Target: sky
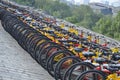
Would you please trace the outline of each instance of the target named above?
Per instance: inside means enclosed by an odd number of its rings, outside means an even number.
[[[90,0],[90,2],[100,2],[105,1],[109,1],[110,4],[114,2],[120,1],[120,0]],[[78,1],[80,0],[75,0]]]
[[[108,1],[110,5],[115,2],[119,2],[120,5],[120,0],[90,0],[90,2],[103,2]],[[76,4],[78,1],[79,3],[83,1],[84,0],[75,0]]]
[[[105,1],[109,1],[110,4],[114,2],[119,1],[120,3],[120,0],[90,0],[90,2],[100,2]],[[84,0],[82,0],[75,0],[75,2],[80,2]]]

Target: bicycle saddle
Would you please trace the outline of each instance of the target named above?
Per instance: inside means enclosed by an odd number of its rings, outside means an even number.
[[[87,41],[87,38],[80,38],[81,41]]]
[[[48,24],[50,23],[44,20],[42,20],[43,23]]]
[[[59,37],[55,34],[49,34],[55,38]]]
[[[120,61],[120,55],[116,53],[117,54],[113,54],[112,56],[112,60],[118,61],[119,59]]]
[[[64,34],[65,34],[69,33],[65,30],[60,31]]]
[[[39,26],[39,24],[37,23],[32,23],[32,26]]]
[[[56,31],[60,31],[62,30],[58,27],[54,26],[54,28]]]
[[[104,52],[103,50],[102,55],[107,56],[111,55],[110,54],[109,52],[105,51]]]
[[[74,35],[73,38],[79,40],[81,39],[77,36],[75,35]]]
[[[102,64],[106,62],[107,60],[103,58],[99,57],[100,58],[96,58],[95,61],[100,64]]]
[[[59,42],[67,42],[67,40],[59,40]]]
[[[86,57],[90,57],[95,56],[95,53],[91,52],[83,52],[83,55]]]
[[[56,35],[53,36],[56,38],[63,38]]]
[[[75,40],[67,40],[67,42],[71,42],[76,43],[78,42]]]
[[[75,52],[79,52],[78,53],[83,51],[85,49],[81,48],[74,48]]]
[[[114,72],[120,70],[117,68],[112,68],[110,67],[106,69],[109,69],[107,70]]]
[[[46,32],[48,31],[42,29],[39,31]]]
[[[101,47],[100,46],[100,45],[92,42],[91,44],[90,42],[91,47],[94,49]]]
[[[54,31],[52,30],[46,31],[50,34],[54,34]]]
[[[116,60],[120,60],[120,55],[117,55],[115,56]]]
[[[113,68],[117,68],[120,69],[120,64],[109,64],[109,67]]]
[[[85,45],[89,45],[90,44],[86,38],[82,38],[81,43]]]
[[[111,51],[111,49],[107,47],[101,47],[103,51],[104,50],[107,51]]]
[[[39,29],[44,29],[46,27],[40,26],[39,25]]]
[[[64,45],[69,47],[70,46],[74,46],[72,44],[64,43]]]

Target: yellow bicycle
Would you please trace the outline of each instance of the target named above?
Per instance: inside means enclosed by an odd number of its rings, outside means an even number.
[[[117,75],[117,73],[111,73],[113,74],[108,75],[106,80],[120,80],[120,76]]]

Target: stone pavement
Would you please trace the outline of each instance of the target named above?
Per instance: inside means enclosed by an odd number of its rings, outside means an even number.
[[[33,60],[31,56],[17,44],[17,42],[6,32],[5,31],[2,27],[0,23],[0,80],[54,80],[47,72],[47,71],[42,68],[35,60]]]

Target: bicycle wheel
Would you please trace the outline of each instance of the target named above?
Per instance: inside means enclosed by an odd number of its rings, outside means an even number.
[[[31,34],[32,36],[32,32],[30,28],[29,30],[27,30],[23,33],[21,35],[20,39],[18,40],[19,44],[23,45],[23,47],[27,52],[28,50],[27,49],[26,40]]]
[[[63,75],[68,68],[72,65],[76,63],[81,62],[81,59],[77,57],[73,56],[70,56],[68,57],[63,58],[56,64],[54,74],[55,72],[54,78],[55,76],[55,80],[62,80],[63,78],[62,79]]]
[[[42,43],[38,43],[35,47],[35,52],[34,50],[35,56],[36,61],[37,60],[42,46],[48,44],[49,42],[50,41],[46,41]]]
[[[96,70],[88,70],[90,71],[86,71],[79,75],[75,80],[106,80],[106,76],[104,72]]]
[[[72,66],[68,68],[68,70],[64,73],[63,80],[74,80],[78,77],[76,76],[80,76],[78,75],[85,71],[90,70],[95,68],[95,66],[90,63],[86,62],[81,62],[79,63],[73,64]]]
[[[57,45],[59,44],[49,41],[47,41],[45,42],[38,46],[38,47],[35,54],[37,55],[35,57],[37,61],[40,59],[38,58],[41,52],[46,48],[50,46]]]
[[[31,43],[30,45],[30,43],[37,38],[38,38],[38,34],[34,33],[28,37],[25,42],[27,47],[27,51],[29,51]]]
[[[60,59],[61,59],[68,56],[74,56],[74,55],[71,51],[65,50],[60,50],[62,51],[58,51],[54,53],[47,59],[47,64],[46,62],[48,73],[52,76],[54,76],[54,71],[55,65],[58,64],[56,63],[60,61]]]
[[[41,43],[46,41],[46,40],[39,37],[40,38],[37,38],[31,41],[31,43],[29,45],[28,51],[33,58],[35,58],[35,52],[34,54],[35,48],[34,48],[39,40],[40,43],[41,41]]]
[[[30,41],[29,46],[28,46],[28,51],[34,59],[35,58],[35,53],[34,52],[35,51],[35,47],[39,41],[39,43],[42,43],[47,41],[47,38],[43,36],[39,36]],[[49,40],[48,41],[49,41]]]
[[[46,62],[50,55],[51,55],[55,52],[59,51],[60,50],[65,50],[65,48],[59,45],[54,45],[56,46],[49,46],[46,48],[39,54],[38,61],[45,69],[46,67]]]

